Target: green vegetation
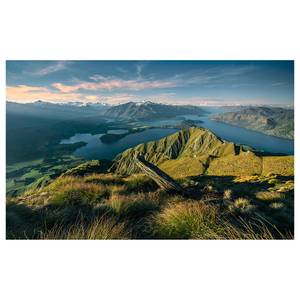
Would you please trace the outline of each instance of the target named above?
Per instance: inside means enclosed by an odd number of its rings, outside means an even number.
[[[284,138],[294,139],[294,110],[290,109],[277,108],[273,107],[250,107],[236,112],[227,112],[213,117],[213,119],[219,121],[250,129],[261,132],[265,134],[271,135]]]
[[[293,239],[293,191],[291,187],[292,179],[284,177],[278,177],[278,184],[270,184],[270,177],[254,176],[250,177],[216,176],[208,176],[186,177],[182,183],[191,193],[191,197],[169,194],[161,190],[152,182],[143,175],[122,176],[108,173],[109,174],[92,174],[84,176],[60,176],[44,187],[36,188],[18,197],[7,199],[7,238],[12,239],[151,239]],[[285,192],[278,191],[284,186],[290,186]]]
[[[16,196],[21,194],[25,191],[33,188],[42,187],[65,171],[81,163],[84,160],[68,155],[64,155],[59,157],[54,158],[42,159],[7,165],[6,176],[6,192],[8,196]]]
[[[264,156],[260,153],[255,152],[248,149],[244,146],[237,145],[225,141],[219,138],[207,129],[195,127],[189,127],[175,133],[159,140],[136,146],[125,151],[116,157],[111,170],[119,174],[132,174],[140,172],[134,162],[134,156],[138,153],[142,155],[150,162],[157,165],[168,174],[176,178],[183,178],[189,176],[195,176],[205,174],[219,176],[263,175],[271,173],[286,176],[293,176],[294,171],[293,160],[293,156]]]
[[[12,192],[7,199],[7,239],[14,239],[292,239],[294,235],[294,203],[293,156],[262,156],[244,147],[223,141],[209,131],[202,128],[191,127],[182,130],[165,138],[129,149],[118,156],[113,162],[102,160],[84,162],[71,156],[51,157],[7,166],[8,193],[18,188],[17,192]],[[134,156],[139,152],[148,160],[157,165],[177,179],[186,191],[186,195],[168,193],[162,190],[149,178],[139,172],[134,163]]]

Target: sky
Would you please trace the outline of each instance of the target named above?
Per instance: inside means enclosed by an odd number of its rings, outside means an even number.
[[[51,102],[103,102],[111,104],[117,104],[132,101],[149,101],[178,104],[211,105],[293,105],[294,99],[294,61],[288,61],[86,61],[6,61],[6,97],[7,101],[24,102],[32,102],[40,100]]]

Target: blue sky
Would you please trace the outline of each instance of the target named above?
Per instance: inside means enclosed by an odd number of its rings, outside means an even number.
[[[137,101],[148,100],[169,103],[205,105],[265,104],[292,105],[294,97],[294,61],[7,61],[6,67],[7,73],[7,101],[30,102],[41,100],[55,102],[81,101],[88,102],[104,102],[115,104],[131,101]]]

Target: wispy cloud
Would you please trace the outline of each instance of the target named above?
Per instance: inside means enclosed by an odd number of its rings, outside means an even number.
[[[82,90],[106,90],[113,91],[111,90],[121,89],[132,90],[136,91],[148,89],[154,89],[176,87],[176,82],[165,80],[126,80],[118,78],[106,77],[99,75],[95,75],[91,77],[95,82],[83,82],[73,85],[67,85],[60,83],[55,83],[51,85],[62,93],[67,92]],[[102,81],[96,81],[100,79]]]
[[[60,71],[66,69],[69,63],[70,62],[62,61],[57,61],[59,62],[52,63],[48,66],[40,69],[38,70],[32,71],[31,74],[37,76],[43,76]]]
[[[54,92],[49,89],[45,87],[41,87],[22,85],[16,86],[6,86],[6,96],[7,100],[13,101],[28,102],[32,102],[37,100],[52,101],[56,102],[63,101],[78,101],[83,100],[86,96],[76,93],[64,93]]]

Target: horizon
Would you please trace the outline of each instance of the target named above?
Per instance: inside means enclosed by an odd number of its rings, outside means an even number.
[[[80,102],[85,103],[103,103],[111,105],[117,105],[132,102],[141,102],[150,101],[156,103],[182,105],[221,106],[244,106],[255,105],[293,106],[294,100],[294,61],[289,61],[6,61],[6,68],[7,72],[6,100],[10,102],[29,103],[40,101],[54,103]]]

